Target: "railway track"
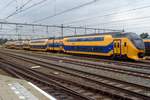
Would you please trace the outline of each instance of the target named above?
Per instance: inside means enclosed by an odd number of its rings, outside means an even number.
[[[141,77],[145,78],[150,79],[150,71],[137,69],[130,68],[123,66],[119,66],[107,64],[101,63],[91,62],[82,60],[74,59],[69,58],[65,57],[64,58],[60,57],[45,56],[41,55],[31,54],[28,53],[28,55],[34,56],[40,58],[42,58],[54,61],[58,61],[72,64],[77,65],[83,66],[90,67],[103,70],[107,70],[119,73],[131,75],[139,77]],[[129,65],[127,64],[126,64],[127,66]],[[137,66],[136,64],[135,66]]]
[[[150,61],[148,60],[144,60],[132,62],[126,61],[118,61],[106,59],[100,59],[87,57],[75,56],[63,56],[59,57],[60,58],[65,57],[63,58],[78,59],[84,59],[90,61],[99,62],[111,64],[120,65],[118,66],[122,65],[120,66],[126,66],[135,68],[146,69],[150,69],[150,65],[149,67],[150,63]],[[46,56],[51,54],[53,53],[49,53],[46,55],[45,53],[43,56],[43,53],[39,53],[37,52],[31,53],[30,51],[24,52],[17,51],[11,50],[9,50],[17,53],[21,53],[24,54],[37,56],[42,57],[50,57],[48,58],[53,57],[55,56]],[[56,57],[58,58],[58,56]]]
[[[95,100],[90,98],[89,98],[80,94],[79,93],[74,91],[71,89],[67,88],[67,86],[71,85],[67,83],[66,84],[65,86],[63,83],[63,85],[57,82],[56,79],[50,78],[48,78],[45,74],[34,71],[35,70],[28,69],[24,67],[18,67],[19,65],[17,67],[17,64],[13,64],[12,62],[7,61],[7,62],[3,60],[0,60],[0,65],[5,67],[2,68],[2,69],[9,73],[10,73],[16,77],[17,78],[24,79],[29,81],[35,84],[48,93],[52,95],[59,100]],[[63,82],[62,80],[61,82]],[[73,89],[73,86],[72,87]]]
[[[31,69],[27,69],[26,66],[21,65],[21,66],[15,63],[8,61],[4,60],[0,60],[0,65],[5,66],[10,66],[8,67],[3,67],[4,70],[10,73],[11,73],[18,78],[25,79],[30,81],[34,83],[40,87],[43,87],[42,88],[43,90],[48,91],[48,93],[52,94],[56,97],[58,96],[59,98],[58,100],[121,100],[119,99],[128,100],[132,100],[127,98],[126,98],[118,96],[119,95],[111,95],[108,93],[104,91],[98,91],[95,87],[95,89],[87,86],[83,86],[83,85],[72,82],[68,80],[68,81],[65,80],[57,77],[45,74],[42,73]],[[29,76],[35,76],[33,77],[38,78],[38,80],[42,78],[43,77],[39,77],[39,74],[45,75],[44,76],[44,78],[45,76],[46,80],[50,80],[46,78],[49,77],[50,77],[51,80],[56,82],[54,83],[56,86],[59,85],[65,87],[65,89],[70,89],[66,91],[72,90],[71,91],[71,92],[73,91],[77,91],[74,93],[78,95],[76,96],[80,96],[73,99],[69,99],[64,94],[60,94],[59,92],[63,90],[56,91],[55,90],[57,88],[52,89],[54,90],[50,90],[51,91],[55,91],[54,94],[53,92],[49,92],[49,90],[49,86],[50,85],[44,84],[43,83],[44,82],[38,81],[32,77]],[[106,96],[101,96],[101,94],[104,95],[108,95]],[[64,97],[62,98],[60,98],[60,96]],[[43,85],[42,86],[40,85],[42,84]],[[57,94],[56,96],[55,93]],[[40,84],[38,83],[42,83]],[[44,86],[46,85],[46,87]],[[9,65],[6,65],[7,64]],[[19,66],[21,67],[18,67]],[[96,94],[93,94],[94,93]]]
[[[146,69],[150,69],[149,65],[150,63],[150,61],[146,60],[136,61],[132,62],[134,61],[130,62],[132,61],[125,61],[119,60],[121,61],[117,60],[119,61],[115,60],[104,59],[92,58],[88,57],[74,56],[67,56],[68,58],[75,59],[85,59],[91,61],[91,60],[95,62],[99,62],[111,64],[119,65],[131,67],[136,68]]]
[[[91,82],[91,81],[95,81],[93,83],[95,82],[96,83],[95,85],[96,87],[96,84],[101,84],[99,85],[105,86],[105,89],[104,88],[103,91],[104,92],[104,89],[106,93],[118,95],[121,97],[131,99],[137,99],[141,100],[141,99],[145,100],[149,100],[149,89],[146,87],[141,86],[125,82],[118,80],[117,80],[102,76],[101,77],[98,75],[91,74],[86,72],[86,73],[82,71],[73,69],[67,69],[67,70],[63,68],[64,66],[60,65],[55,64],[55,67],[49,67],[48,63],[45,63],[44,61],[44,64],[40,63],[42,62],[40,59],[41,62],[34,61],[33,60],[33,59],[25,57],[21,56],[23,57],[16,57],[16,58],[28,61],[34,63],[38,64],[39,65],[44,66],[48,68],[55,69],[55,70],[63,72],[68,74],[75,75],[79,77],[80,75],[80,78],[84,78],[84,80],[86,79]],[[56,68],[56,66],[60,68],[59,69]],[[107,93],[106,90],[109,89],[109,93],[107,90]],[[117,91],[121,91],[123,91],[118,93]],[[10,53],[9,56],[11,55],[12,56]],[[15,57],[14,55],[13,57]],[[59,67],[63,67],[61,68]],[[108,88],[106,89],[106,87]],[[118,90],[116,91],[114,90]],[[67,71],[68,70],[70,71]]]

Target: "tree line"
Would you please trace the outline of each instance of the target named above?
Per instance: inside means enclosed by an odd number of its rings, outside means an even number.
[[[0,38],[0,45],[1,45],[7,42],[9,40],[7,39]]]
[[[140,37],[143,39],[150,38],[148,33],[144,33],[140,34]]]

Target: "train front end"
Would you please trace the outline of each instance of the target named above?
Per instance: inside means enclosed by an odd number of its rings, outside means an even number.
[[[145,48],[143,40],[139,37],[141,36],[139,36],[135,33],[126,33],[126,38],[127,36],[129,40],[128,43],[128,48],[131,48],[129,49],[128,49],[128,53],[127,54],[128,58],[130,58],[136,60],[140,60],[144,58],[145,52]]]

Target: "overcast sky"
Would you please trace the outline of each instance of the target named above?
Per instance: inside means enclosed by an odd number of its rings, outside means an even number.
[[[39,20],[48,16],[52,16],[54,17],[52,17],[42,21],[36,22],[37,23],[41,24],[58,25],[64,24],[65,25],[80,26],[93,27],[100,28],[121,29],[125,29],[125,31],[130,32],[135,32],[139,34],[143,32],[147,32],[150,33],[150,0],[98,0],[94,3],[92,3],[88,5],[56,16],[53,16],[53,15],[57,14],[64,11],[92,1],[94,1],[95,0],[0,0],[0,18],[2,22],[5,18],[5,20],[10,22],[33,23],[38,20]],[[10,15],[18,9],[25,10],[21,12],[10,17],[7,17]],[[30,28],[24,27],[24,30],[29,30],[29,34],[32,29],[33,28]],[[38,5],[27,9],[27,8],[35,4],[37,4]],[[41,32],[46,30],[40,28],[39,28],[37,28],[42,30],[38,33],[43,33]],[[13,26],[7,26],[7,28],[9,27],[13,29],[15,27]],[[29,1],[29,3],[22,8],[21,7],[28,2]],[[7,29],[6,31],[1,31],[0,33],[6,32],[8,33]],[[40,1],[44,1],[40,4],[36,3],[42,2]],[[10,34],[13,31],[9,31]]]

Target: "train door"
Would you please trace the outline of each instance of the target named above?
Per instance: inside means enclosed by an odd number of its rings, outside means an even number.
[[[114,55],[121,55],[121,40],[117,39],[118,40],[114,40],[113,44],[114,46],[113,51]]]
[[[52,51],[54,51],[55,45],[55,39],[53,39],[52,44],[53,44],[52,49]]]
[[[63,41],[61,39],[59,45],[61,52],[63,49]]]
[[[123,54],[126,55],[127,53],[127,42],[123,42],[122,48],[123,50]]]

